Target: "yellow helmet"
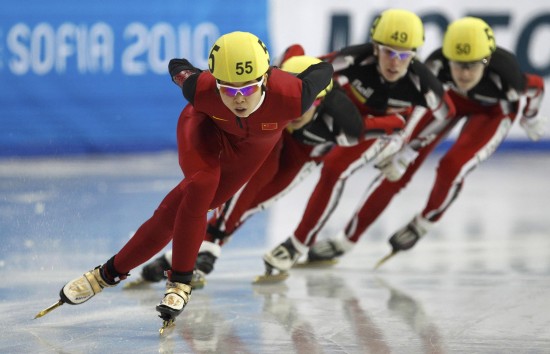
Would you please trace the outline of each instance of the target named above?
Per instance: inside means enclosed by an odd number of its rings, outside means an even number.
[[[263,75],[269,69],[270,63],[269,53],[265,45],[259,38],[252,34],[247,32],[231,32],[220,37],[214,44],[210,52],[208,62],[209,69],[213,76],[218,80],[226,82],[245,82],[255,80]]]
[[[371,36],[372,40],[384,45],[391,45],[401,47],[414,49],[423,45],[424,41],[424,28],[421,19],[414,13],[406,10],[398,9],[390,9],[384,11],[375,19],[371,28]]]
[[[300,73],[306,70],[310,66],[321,62],[321,60],[315,57],[303,55],[298,56],[294,56],[282,63],[281,69],[287,72],[296,73]],[[322,98],[332,89],[333,85],[333,81],[331,80],[328,86],[322,91],[317,95],[317,98]]]
[[[444,36],[442,50],[445,57],[451,61],[466,62],[479,61],[491,55],[496,48],[496,45],[493,31],[489,25],[481,19],[473,17],[465,17],[451,23],[448,27]]]

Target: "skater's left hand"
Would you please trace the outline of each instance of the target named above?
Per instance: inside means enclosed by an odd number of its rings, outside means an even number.
[[[543,115],[538,115],[530,118],[523,116],[520,120],[520,125],[526,132],[529,138],[533,141],[538,141],[544,134],[546,130],[548,123],[548,117]]]
[[[186,59],[179,59],[175,58],[170,60],[169,65],[169,72],[173,82],[178,86],[181,87],[183,86],[183,83],[187,78],[193,74],[202,72],[201,70],[195,67]]]
[[[410,164],[414,162],[419,153],[413,149],[409,145],[405,145],[402,149],[392,156],[390,156],[376,164],[375,167],[381,170],[381,171],[388,180],[393,182],[399,180],[403,175],[406,171]]]

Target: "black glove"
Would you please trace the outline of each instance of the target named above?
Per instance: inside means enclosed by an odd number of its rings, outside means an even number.
[[[171,76],[172,81],[179,87],[183,87],[183,82],[190,76],[197,73],[200,73],[201,71],[193,66],[188,60],[184,59],[171,59],[168,66],[169,72]]]
[[[198,73],[202,71],[195,67],[186,59],[171,59],[168,66],[169,72],[172,78],[178,74],[183,71],[191,71],[194,73]]]

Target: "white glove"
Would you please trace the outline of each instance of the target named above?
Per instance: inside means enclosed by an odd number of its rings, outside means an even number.
[[[544,135],[547,125],[548,121],[548,117],[540,114],[534,117],[528,118],[524,116],[520,119],[520,125],[526,132],[529,138],[533,141],[537,141]]]
[[[404,140],[402,135],[398,133],[390,135],[383,136],[378,139],[377,144],[379,144],[380,148],[375,157],[375,165],[379,165],[381,163],[385,161],[390,157],[394,155],[399,151],[400,151],[404,144]]]
[[[398,152],[392,156],[390,156],[376,164],[375,167],[381,170],[384,175],[389,181],[394,182],[400,179],[405,173],[410,164],[414,162],[419,153],[413,149],[408,145],[406,145]]]

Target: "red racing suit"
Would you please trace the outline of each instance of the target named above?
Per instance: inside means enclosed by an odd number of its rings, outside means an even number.
[[[514,55],[499,47],[492,56],[481,81],[472,89],[465,94],[458,91],[453,82],[448,61],[442,54],[441,48],[435,51],[427,58],[426,63],[443,83],[450,87],[449,94],[456,108],[456,116],[444,130],[439,132],[436,138],[429,144],[418,149],[419,154],[400,180],[391,183],[381,175],[376,178],[371,185],[364,200],[347,224],[344,233],[349,240],[355,243],[384,210],[396,194],[408,184],[414,174],[434,149],[460,121],[466,120],[458,136],[450,148],[439,161],[436,177],[426,205],[420,214],[423,218],[432,222],[438,221],[459,194],[467,174],[492,155],[505,138],[518,114],[520,99],[523,95],[527,101],[523,113],[537,114],[544,91],[544,80],[536,75],[526,74],[522,72]]]
[[[366,139],[373,139],[377,136],[392,133],[402,129],[405,122],[402,118],[394,115],[383,117],[375,121],[363,118],[353,103],[342,89],[335,87],[327,94],[316,108],[312,120],[305,126],[296,131],[285,130],[279,143],[262,166],[239,192],[215,212],[208,224],[208,228],[205,241],[216,242],[222,245],[225,239],[230,236],[251,216],[257,212],[264,210],[289,192],[309,175],[322,161],[324,157],[335,145],[344,146],[350,146]]]
[[[335,78],[353,100],[362,114],[369,115],[373,118],[398,113],[407,120],[404,131],[406,139],[414,139],[415,144],[428,145],[436,132],[444,128],[454,114],[454,106],[441,83],[423,63],[415,60],[410,63],[407,73],[396,82],[385,82],[378,70],[378,59],[374,54],[373,43],[349,47],[326,57],[335,67]],[[347,178],[374,158],[380,150],[380,140],[367,140],[351,147],[335,147],[324,157],[320,177],[309,199],[301,221],[294,232],[293,238],[303,245],[310,246],[314,243],[316,236],[338,205]]]
[[[312,104],[316,97],[329,83],[333,70],[329,63],[320,63],[312,66],[297,77],[275,68],[270,69],[262,105],[247,118],[237,118],[221,101],[213,76],[208,72],[196,72],[184,76],[186,81],[180,81],[183,93],[189,104],[182,110],[177,127],[177,135],[179,163],[185,178],[164,198],[150,219],[140,226],[136,233],[114,257],[114,268],[118,273],[125,274],[151,258],[172,240],[173,244],[172,281],[190,282],[198,251],[205,234],[207,213],[226,201],[243,186],[263,163],[280,138],[281,133],[289,121],[303,114]]]

